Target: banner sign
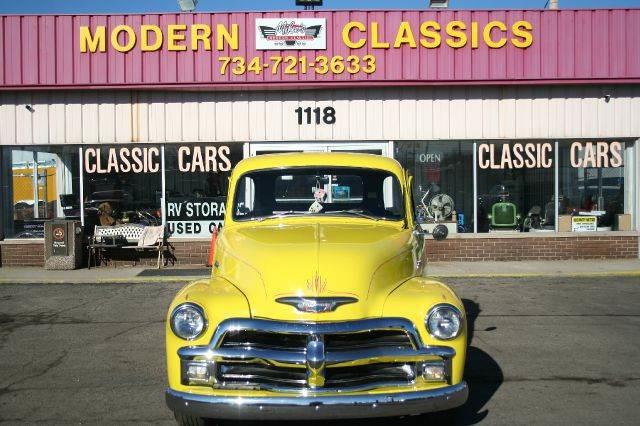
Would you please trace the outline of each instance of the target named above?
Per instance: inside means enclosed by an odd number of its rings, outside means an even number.
[[[326,49],[326,20],[309,18],[303,19],[296,19],[285,18],[281,19],[256,19],[255,30],[256,28],[256,50],[322,50]]]
[[[477,85],[523,82],[530,84],[568,84],[572,82],[605,84],[640,83],[640,64],[637,53],[637,30],[640,26],[640,9],[603,9],[599,10],[486,10],[452,11],[419,10],[249,12],[219,13],[99,15],[5,15],[0,20],[0,89],[63,87],[184,87],[235,86],[260,90],[284,83],[301,87],[370,85],[377,83],[411,86],[418,84],[454,84]]]
[[[215,227],[220,228],[223,222],[226,211],[225,203],[227,197],[204,197],[200,198],[186,197],[171,197],[167,199],[166,212],[167,227],[169,234],[172,238],[210,238]]]

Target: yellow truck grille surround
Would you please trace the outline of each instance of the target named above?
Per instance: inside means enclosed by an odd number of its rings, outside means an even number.
[[[443,365],[446,373],[444,381],[450,384],[451,372],[451,360],[455,353],[454,348],[439,346],[424,346],[414,325],[404,318],[384,318],[322,323],[288,322],[259,319],[236,318],[223,321],[217,328],[209,345],[184,347],[178,351],[181,360],[183,385],[195,385],[226,389],[247,389],[289,392],[294,391],[323,392],[372,390],[381,387],[395,386],[399,388],[411,386],[421,379],[422,370],[435,363]],[[195,365],[206,370],[206,379],[191,380],[187,371]]]

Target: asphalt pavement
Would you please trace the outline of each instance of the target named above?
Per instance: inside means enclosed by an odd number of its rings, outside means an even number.
[[[464,300],[472,333],[466,373],[471,388],[468,404],[455,412],[391,420],[396,426],[434,424],[636,424],[640,414],[640,339],[640,276],[593,277],[524,277],[517,278],[492,277],[444,278]],[[164,405],[165,369],[163,334],[166,309],[171,299],[184,282],[76,284],[13,284],[4,282],[0,287],[0,421],[9,424],[37,423],[56,424],[174,424],[171,413]],[[374,419],[359,422],[349,421],[349,426],[390,424],[390,419]]]

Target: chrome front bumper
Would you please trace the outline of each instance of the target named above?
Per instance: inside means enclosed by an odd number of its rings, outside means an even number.
[[[297,419],[312,420],[381,417],[413,415],[455,408],[465,403],[468,395],[468,388],[465,381],[455,385],[447,386],[431,390],[382,394],[336,395],[303,396],[253,397],[207,396],[181,392],[167,389],[166,394],[167,405],[172,410],[204,418],[254,420],[292,420]]]

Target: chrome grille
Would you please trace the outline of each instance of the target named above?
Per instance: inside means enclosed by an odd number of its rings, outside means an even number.
[[[344,334],[331,334],[325,335],[325,346],[329,351],[336,350],[349,350],[373,348],[387,348],[391,347],[414,348],[411,339],[406,332],[398,330],[368,330],[363,332]]]
[[[227,348],[255,348],[279,350],[295,350],[297,347],[301,352],[306,347],[307,337],[301,334],[283,334],[264,332],[257,330],[235,330],[229,332],[225,335],[220,347]]]
[[[415,378],[415,367],[409,364],[397,363],[379,363],[353,367],[339,367],[327,369],[325,386],[332,388],[340,388],[345,387],[350,388],[364,386],[374,383],[380,386],[399,384],[410,384]]]
[[[306,385],[306,370],[301,368],[294,368],[284,367],[274,368],[268,365],[256,363],[219,363],[218,366],[216,379],[223,387],[238,388],[255,388],[279,386],[285,387],[302,388]]]
[[[410,321],[400,318],[385,318],[327,323],[307,323],[249,319],[234,319],[223,321],[216,330],[209,346],[189,347],[181,348],[178,353],[184,363],[193,360],[209,362],[214,378],[212,386],[231,389],[260,389],[278,391],[292,391],[306,389],[316,392],[336,390],[361,390],[385,386],[408,386],[414,383],[418,375],[418,365],[423,362],[444,362],[448,367],[455,352],[452,348],[438,346],[424,347],[417,331]]]
[[[339,334],[330,334],[324,335],[324,344],[327,351],[349,350],[382,347],[394,347],[413,348],[412,340],[407,333],[401,330],[368,330],[359,333]],[[225,348],[235,347],[271,349],[304,350],[307,343],[307,334],[284,334],[254,330],[238,330],[227,333],[219,346]]]

